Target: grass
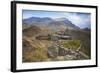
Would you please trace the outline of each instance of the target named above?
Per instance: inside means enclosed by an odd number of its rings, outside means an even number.
[[[53,30],[51,31],[48,29],[43,29],[41,30],[40,28],[36,27],[30,27],[32,28],[26,27],[30,29],[25,30],[24,28],[25,33],[24,31],[23,33],[23,42],[24,40],[23,45],[23,59],[22,59],[24,63],[27,62],[41,62],[49,60],[47,53],[47,50],[48,46],[52,46],[52,44],[56,42],[52,41],[50,41],[51,39],[51,37],[54,32]],[[83,48],[82,52],[83,52],[89,56],[90,58],[91,56],[91,51],[90,47],[91,49],[90,45],[91,46],[90,44],[91,40],[90,42],[91,38],[90,40],[90,34],[89,32],[85,32],[77,30],[73,31],[74,30],[69,30],[69,34],[67,31],[66,34],[68,33],[71,37],[72,35],[73,40],[61,40],[61,44],[60,42],[61,46],[62,46],[66,48],[69,48],[73,50],[77,50],[77,49],[81,44],[82,46],[82,50]],[[50,40],[40,40],[32,39],[35,37],[33,36],[39,33],[41,33],[50,34],[48,35],[49,39]],[[24,37],[26,37],[27,35],[27,38],[24,39]]]
[[[23,45],[23,62],[36,62],[45,61],[47,58],[47,48],[46,50],[44,45],[43,47],[43,44],[41,42],[37,41],[32,41],[27,38],[28,39],[22,39],[24,40]]]
[[[34,48],[35,50],[30,52],[30,59],[27,59],[31,61],[29,62],[37,62],[44,61],[48,58],[47,57],[45,50],[42,49],[44,48]]]
[[[73,31],[75,30],[69,30],[69,36],[70,34],[73,38],[73,40],[80,40],[82,45],[80,46],[82,47],[81,51],[88,55],[90,59],[91,57],[91,32],[89,31],[77,30]],[[66,31],[66,33],[67,33],[67,32]]]
[[[76,49],[81,45],[81,41],[79,40],[69,40],[67,41],[62,43],[61,45],[66,48],[70,48],[74,50],[78,50]]]

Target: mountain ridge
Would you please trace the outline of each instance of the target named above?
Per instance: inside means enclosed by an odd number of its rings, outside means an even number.
[[[43,27],[41,26],[43,26],[56,27],[54,26],[59,27],[61,26],[59,25],[65,26],[63,27],[68,27],[72,29],[81,29],[79,27],[72,23],[69,19],[65,18],[59,18],[55,19],[48,17],[42,17],[44,18],[36,17],[31,17],[27,19],[23,19],[23,24],[34,25]]]

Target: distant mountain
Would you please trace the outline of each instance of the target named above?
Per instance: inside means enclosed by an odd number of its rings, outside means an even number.
[[[24,19],[23,22],[25,24],[31,24],[29,25],[37,23],[36,24],[42,23],[46,23],[52,21],[52,19],[47,17],[43,18],[35,17],[30,17],[32,18]]]
[[[81,29],[79,27],[74,24],[69,20],[66,18],[57,18],[56,21],[58,21],[63,22],[66,26],[73,27],[75,29]]]
[[[92,29],[88,28],[83,28],[84,31],[90,31]]]
[[[69,20],[66,18],[60,18],[54,19],[47,17],[42,18],[38,17],[30,17],[32,18],[25,19],[23,20],[23,24],[34,25],[42,27],[45,26],[46,28],[46,26],[50,28],[55,28],[57,30],[59,28],[63,27],[64,28],[69,27],[69,29],[81,29],[79,27],[74,24]]]

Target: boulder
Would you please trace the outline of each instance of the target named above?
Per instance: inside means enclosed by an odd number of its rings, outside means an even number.
[[[76,56],[72,55],[67,55],[63,58],[66,60],[75,60],[76,58]]]
[[[49,47],[48,48],[48,57],[50,58],[54,58],[58,56],[58,50],[59,50],[58,46],[51,46]]]
[[[64,56],[70,53],[70,50],[67,48],[59,47],[59,56]]]

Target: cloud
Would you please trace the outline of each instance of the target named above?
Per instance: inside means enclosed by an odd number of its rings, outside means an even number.
[[[74,24],[77,26],[79,26],[81,28],[87,28],[85,27],[90,28],[91,22],[91,17],[89,13],[67,13],[65,14],[68,19]]]

